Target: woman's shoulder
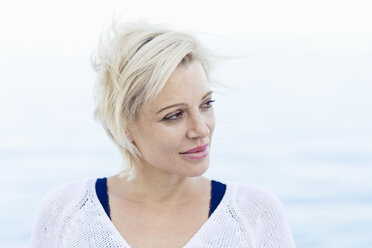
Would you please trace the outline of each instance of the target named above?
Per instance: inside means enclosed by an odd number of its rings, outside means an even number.
[[[76,181],[68,182],[56,187],[49,192],[46,196],[46,198],[49,198],[58,197],[61,195],[67,196],[65,194],[78,195],[89,188],[89,186],[92,182],[96,180],[97,179],[90,178],[89,179],[85,179]]]
[[[237,215],[241,217],[244,223],[249,227],[251,231],[257,233],[255,234],[260,237],[264,247],[295,247],[292,235],[284,209],[278,197],[271,191],[260,186],[246,184],[230,183],[232,209],[233,208],[235,211]]]
[[[228,187],[230,186],[231,196],[234,205],[244,212],[247,213],[260,215],[262,218],[264,214],[265,215],[271,215],[274,213],[279,216],[283,214],[284,210],[282,205],[277,195],[270,190],[261,186],[246,184],[231,182],[233,183],[227,183]]]
[[[53,189],[48,193],[44,197],[39,207],[39,212],[43,212],[43,213],[52,211],[57,212],[67,208],[70,205],[76,204],[76,202],[81,202],[90,190],[91,185],[96,180],[92,179],[85,179],[83,180],[75,181],[64,184],[57,187]]]
[[[43,199],[39,207],[34,224],[31,241],[31,247],[56,247],[62,232],[67,233],[66,227],[68,223],[72,223],[78,219],[83,221],[83,216],[89,212],[89,200],[92,200],[94,196],[94,184],[97,179],[87,179],[83,180],[77,181],[64,184],[50,191]]]

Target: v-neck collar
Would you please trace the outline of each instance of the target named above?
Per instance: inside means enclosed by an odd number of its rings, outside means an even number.
[[[101,221],[104,221],[106,225],[118,238],[122,244],[124,248],[131,248],[131,247],[113,223],[106,213],[103,207],[98,198],[95,188],[95,183],[97,179],[92,179],[89,183],[89,189],[93,196],[93,200],[98,209],[98,210],[103,217]],[[184,248],[191,247],[192,244],[197,237],[202,234],[207,227],[219,214],[225,207],[226,209],[226,204],[227,198],[231,197],[231,193],[233,185],[232,183],[226,183],[226,190],[224,195],[222,199],[216,209],[202,225],[198,230],[183,247]]]

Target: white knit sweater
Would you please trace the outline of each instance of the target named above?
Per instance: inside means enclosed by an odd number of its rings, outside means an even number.
[[[286,248],[295,247],[288,223],[279,200],[272,194],[257,187],[233,183],[227,183],[226,192],[222,200],[214,212],[198,231],[184,247],[193,248],[206,248],[210,247],[217,248],[235,247],[264,248]],[[113,224],[105,212],[95,192],[95,185],[96,179],[91,179],[86,181],[68,184],[60,187],[48,194],[40,206],[32,235],[31,248],[62,248],[69,247],[83,248],[130,247]]]

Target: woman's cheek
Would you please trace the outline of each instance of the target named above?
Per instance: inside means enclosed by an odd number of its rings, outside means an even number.
[[[215,116],[213,108],[212,109],[211,108],[209,112],[208,110],[207,118],[206,122],[208,127],[209,127],[211,134],[214,130],[216,120],[215,122]]]

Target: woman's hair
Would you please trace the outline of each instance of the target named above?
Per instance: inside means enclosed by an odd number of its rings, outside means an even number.
[[[123,166],[120,176],[132,180],[135,176],[135,159],[142,157],[136,146],[128,138],[125,130],[133,124],[139,111],[143,105],[155,98],[162,89],[170,76],[177,67],[185,66],[194,61],[200,62],[209,80],[210,56],[195,37],[187,33],[176,31],[162,25],[156,25],[143,22],[124,23],[115,22],[102,33],[97,49],[92,57],[93,69],[98,73],[95,88],[95,94],[96,108],[94,113],[95,117],[102,125],[109,136],[118,147],[123,159]]]

